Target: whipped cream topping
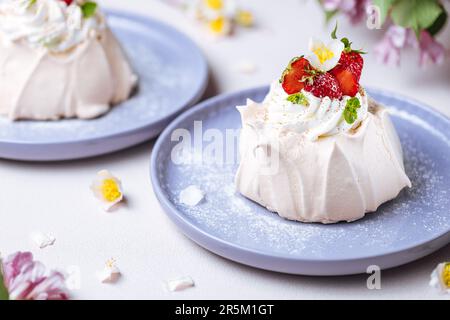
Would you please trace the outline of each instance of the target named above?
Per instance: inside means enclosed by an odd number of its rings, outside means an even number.
[[[60,53],[72,49],[90,37],[94,37],[97,30],[105,28],[105,18],[98,9],[92,17],[85,18],[79,5],[74,1],[71,5],[67,6],[65,2],[60,0],[0,0],[0,32],[5,46],[17,42],[23,42],[34,48],[43,48],[55,53]]]
[[[331,99],[328,97],[318,98],[311,93],[304,90],[300,91],[307,100],[307,105],[297,104],[287,101],[289,96],[284,90],[278,81],[273,81],[270,91],[264,100],[263,105],[267,110],[265,121],[266,124],[273,128],[292,130],[298,133],[305,133],[310,140],[316,140],[322,136],[327,136],[343,132],[347,132],[358,127],[367,116],[368,110],[368,101],[366,93],[363,89],[355,96],[360,102],[361,107],[357,109],[357,118],[355,122],[351,124],[345,121],[343,115],[347,102],[351,97],[345,96],[341,99]]]

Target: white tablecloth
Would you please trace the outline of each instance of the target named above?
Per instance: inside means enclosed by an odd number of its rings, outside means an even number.
[[[81,287],[73,292],[74,299],[120,299],[124,298],[147,299],[156,298],[217,299],[272,299],[365,298],[370,299],[387,298],[445,298],[428,286],[429,274],[438,262],[450,259],[450,245],[430,256],[408,265],[382,272],[382,290],[367,290],[366,275],[339,277],[310,277],[286,275],[263,271],[233,263],[204,250],[185,237],[166,217],[153,193],[149,177],[149,162],[153,141],[137,147],[110,155],[88,160],[48,164],[0,161],[0,250],[3,255],[19,250],[30,251],[48,266],[65,270],[79,270],[81,275]],[[211,40],[179,12],[159,1],[129,0],[102,0],[102,4],[151,16],[167,22],[190,35],[206,53],[213,77],[206,96],[266,84],[277,76],[290,58],[306,50],[308,38],[311,34],[325,38],[330,30],[324,27],[323,17],[315,1],[283,0],[250,0],[241,2],[253,10],[258,24],[256,29],[240,32],[234,37],[218,41]],[[404,53],[401,69],[389,68],[376,63],[373,55],[367,55],[362,82],[366,85],[393,90],[424,102],[450,116],[450,59],[442,66],[421,70],[417,65],[417,52]],[[111,214],[106,214],[99,209],[89,190],[90,183],[97,170],[108,168],[123,180],[128,202],[126,206]],[[340,35],[350,35],[355,44],[370,50],[381,32],[369,32],[363,28],[354,28],[341,20]],[[116,285],[100,284],[95,275],[109,257],[115,258],[124,275]],[[195,281],[197,287],[178,293],[169,293],[162,285],[166,279],[189,274]],[[33,230],[53,233],[57,239],[54,246],[39,250],[28,238]],[[236,68],[239,63],[248,61],[257,65],[257,72],[250,74],[239,73]],[[450,33],[442,34],[446,46],[450,48]]]

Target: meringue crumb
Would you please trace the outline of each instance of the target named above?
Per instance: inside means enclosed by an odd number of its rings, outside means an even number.
[[[191,185],[186,188],[180,192],[179,199],[180,202],[186,205],[191,206],[195,206],[201,202],[204,199],[205,193],[195,185]]]
[[[33,232],[30,236],[31,240],[41,249],[43,249],[49,246],[53,246],[56,240],[57,239],[53,236],[52,235],[39,232]]]
[[[104,269],[96,273],[99,280],[103,283],[116,283],[121,276],[121,273],[119,269],[116,265],[116,260],[112,258],[106,261]]]
[[[184,276],[176,279],[168,280],[167,283],[167,287],[169,291],[174,292],[182,291],[195,286],[195,284],[192,278],[188,276]]]

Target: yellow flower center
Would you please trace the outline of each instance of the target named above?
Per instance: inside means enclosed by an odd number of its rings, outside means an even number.
[[[114,179],[105,179],[102,184],[101,189],[102,195],[105,200],[109,202],[112,202],[120,198],[122,195],[120,191],[119,187],[117,183]]]
[[[222,16],[210,21],[209,23],[209,27],[212,32],[219,34],[223,32],[225,24],[225,18]]]
[[[334,57],[334,53],[325,46],[320,46],[314,50],[313,51],[313,52],[318,58],[321,64],[322,64],[326,61],[333,58]]]
[[[444,266],[442,275],[443,281],[447,288],[450,288],[450,263],[446,263]]]
[[[221,10],[223,7],[223,0],[204,0],[207,7],[214,10]]]
[[[245,27],[249,27],[252,26],[254,21],[252,13],[248,11],[244,10],[239,10],[237,13],[236,18],[236,22],[240,25]]]
[[[106,262],[106,266],[110,268],[113,268],[115,264],[116,261],[112,258],[110,259]]]

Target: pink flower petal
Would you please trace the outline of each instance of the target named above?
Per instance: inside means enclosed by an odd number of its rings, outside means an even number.
[[[8,257],[3,263],[3,267],[5,284],[9,292],[10,298],[16,300],[65,300],[69,298],[67,290],[65,286],[65,281],[64,277],[61,273],[47,270],[43,264],[37,261],[33,261],[33,255],[28,252],[19,252]]]
[[[386,37],[376,46],[374,51],[377,59],[380,63],[383,63],[392,66],[398,66],[400,63],[400,48],[394,45],[389,37]]]
[[[420,38],[419,46],[420,50],[420,65],[425,66],[430,60],[434,64],[440,64],[444,61],[446,50],[444,46],[438,42],[426,31],[422,31]]]
[[[3,263],[4,275],[4,280],[6,285],[8,286],[13,278],[14,278],[19,275],[21,270],[23,266],[31,262],[33,257],[31,253],[27,252],[28,253],[24,253],[18,252],[14,254],[9,256]]]

